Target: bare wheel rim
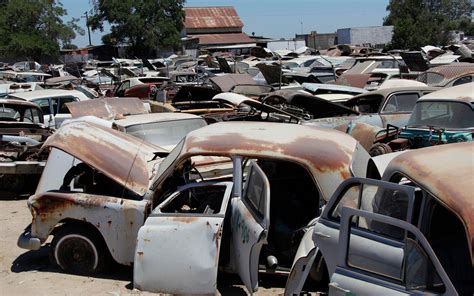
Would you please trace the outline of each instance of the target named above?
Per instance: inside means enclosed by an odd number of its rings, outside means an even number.
[[[96,247],[90,239],[81,235],[75,234],[70,234],[63,236],[57,243],[54,252],[56,261],[60,267],[64,270],[81,273],[95,271],[98,265],[98,252]]]

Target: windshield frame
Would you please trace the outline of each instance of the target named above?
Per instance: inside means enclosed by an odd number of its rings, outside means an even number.
[[[184,119],[180,119],[161,121],[154,121],[143,123],[139,123],[126,126],[124,128],[125,133],[129,134],[158,146],[162,146],[177,145],[188,133],[192,131],[203,127],[207,125],[203,118],[188,118]],[[170,126],[168,125],[175,125],[184,128],[188,127],[185,132],[180,139],[176,141],[172,141],[168,140],[172,137],[174,140],[176,132],[167,132],[167,139],[158,136],[160,143],[154,141],[150,141],[153,139],[148,135],[147,137],[147,132],[151,132],[159,130],[165,131],[169,130]],[[188,123],[192,123],[192,130],[190,124]],[[160,125],[164,125],[161,128]],[[152,136],[156,138],[156,135]]]
[[[450,112],[454,112],[451,109],[453,105],[458,106],[465,106],[462,110],[463,113],[471,111],[474,112],[474,105],[465,102],[453,100],[445,99],[447,100],[428,100],[418,101],[415,106],[407,124],[407,128],[421,128],[433,126],[434,127],[443,128],[449,130],[457,130],[474,129],[474,120],[470,126],[465,127],[457,126],[455,127],[447,126],[447,124],[443,124],[429,123],[427,124],[419,122],[422,119],[419,119],[422,105],[437,103],[442,103],[447,104]],[[458,124],[460,120],[458,115],[456,116]],[[429,119],[439,117],[438,116],[427,118]],[[474,118],[472,115],[466,118]],[[450,122],[450,124],[457,123],[455,122]],[[456,112],[460,112],[457,109]]]

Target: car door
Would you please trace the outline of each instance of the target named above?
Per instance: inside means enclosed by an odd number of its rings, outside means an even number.
[[[270,220],[270,187],[269,182],[263,171],[254,161],[250,161],[249,169],[242,196],[236,196],[231,200],[232,210],[231,228],[232,230],[231,253],[233,255],[234,265],[241,279],[250,293],[255,292],[258,288],[258,270],[260,251],[263,245],[267,243],[267,238]]]
[[[79,101],[78,100],[77,98],[69,96],[65,97],[61,97],[53,98],[51,99],[52,103],[53,113],[54,111],[55,124],[55,128],[59,128],[64,120],[71,118],[70,112],[68,108],[67,107],[66,103],[75,102]]]
[[[128,80],[123,82],[117,87],[117,88],[115,92],[115,96],[119,97],[123,97],[126,89],[130,88],[130,81]]]
[[[144,291],[175,294],[215,294],[217,285],[217,273],[224,219],[232,191],[233,182],[198,182],[183,186],[173,193],[154,209],[138,232],[134,264],[134,287]],[[197,201],[202,201],[197,205]]]
[[[339,255],[337,267],[329,282],[329,295],[420,295],[425,294],[448,295],[454,295],[458,294],[428,242],[418,228],[402,220],[387,216],[350,208],[343,208],[342,212],[340,238],[340,243],[336,248]],[[392,249],[394,245],[392,239],[372,229],[359,229],[352,221],[361,219],[390,227],[398,228],[405,233],[402,243],[396,246],[402,254],[403,263],[400,267],[396,276],[387,270],[386,265],[374,266],[368,266],[353,258],[355,245],[353,240],[354,236],[362,236],[369,240],[379,242],[377,251],[384,253],[384,248]],[[384,260],[389,261],[388,256]]]
[[[407,221],[411,221],[415,188],[407,186],[371,179],[355,178],[351,178],[342,183],[328,203],[314,228],[313,241],[321,253],[327,265],[329,276],[333,273],[336,267],[338,255],[337,248],[339,241],[339,237],[341,216],[341,212],[344,207],[355,208],[398,218]],[[379,265],[386,256],[391,256],[390,266],[395,273],[401,263],[400,255],[395,248],[392,253],[372,252],[376,247],[373,243],[360,239],[356,239],[359,260],[363,261],[369,264]],[[399,240],[404,235],[399,230],[390,228],[384,228],[374,223],[364,220],[358,220],[353,222],[360,227],[380,228],[379,231],[390,236],[395,240]]]
[[[42,109],[44,120],[44,122],[47,127],[54,126],[55,124],[54,117],[54,113],[51,107],[51,105],[50,98],[44,98],[40,99],[36,99],[31,101],[35,103]]]
[[[382,120],[384,128],[389,124],[394,125],[398,127],[402,127],[406,125],[416,103],[416,102],[421,95],[417,92],[402,92],[392,94],[385,102],[380,112],[380,116]]]
[[[340,221],[340,213],[343,207],[357,208],[399,217],[406,213],[406,220],[410,222],[413,205],[414,189],[410,187],[387,182],[370,179],[352,178],[343,182],[338,188],[324,209],[312,233],[312,242],[307,234],[302,239],[288,278],[285,289],[285,295],[299,294],[305,282],[313,263],[318,264],[315,260],[318,254],[322,255],[327,267],[330,276],[336,268],[338,255],[337,248],[339,243]],[[379,253],[374,251],[378,246],[357,238],[358,260],[378,263],[378,257],[391,256],[392,260],[390,267],[394,270],[401,264],[400,254],[394,249]],[[402,213],[389,209],[398,205],[403,209]],[[367,226],[368,221],[356,221],[363,226]],[[383,202],[383,197],[390,198],[388,202]]]

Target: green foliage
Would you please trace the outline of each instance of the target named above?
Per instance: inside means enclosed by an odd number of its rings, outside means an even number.
[[[425,45],[445,45],[450,42],[448,32],[451,30],[464,30],[468,35],[472,27],[472,21],[470,15],[472,9],[470,0],[390,0],[387,10],[391,12],[384,20],[384,25],[394,25],[394,33],[391,46],[393,48],[405,49],[406,48],[416,50]]]
[[[73,18],[70,22],[64,23],[60,17],[67,15],[67,13],[60,2],[53,0],[9,0],[0,2],[0,57],[15,59],[30,59],[38,61],[53,60],[59,56],[60,43],[66,46],[76,36],[75,31],[80,34],[84,34],[83,30],[76,24],[78,20]]]
[[[64,45],[63,45],[62,49],[69,49],[74,50],[78,49],[78,46],[74,44],[69,43]]]
[[[93,14],[89,20],[93,30],[103,30],[103,24],[106,20],[111,26],[111,33],[103,37],[104,44],[124,43],[130,46],[128,48],[130,56],[145,57],[149,57],[158,47],[165,48],[177,49],[180,43],[180,32],[183,28],[184,14],[183,8],[185,0],[144,0],[140,1],[130,0],[99,0],[96,9],[97,13]]]

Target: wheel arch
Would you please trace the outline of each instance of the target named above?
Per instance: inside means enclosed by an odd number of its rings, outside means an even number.
[[[67,218],[60,220],[56,226],[51,233],[53,236],[61,230],[66,228],[73,227],[81,228],[86,230],[90,232],[98,237],[105,248],[105,250],[116,262],[116,258],[114,258],[109,245],[107,242],[106,238],[97,226],[92,224],[90,221],[84,220],[80,220],[72,218]]]

